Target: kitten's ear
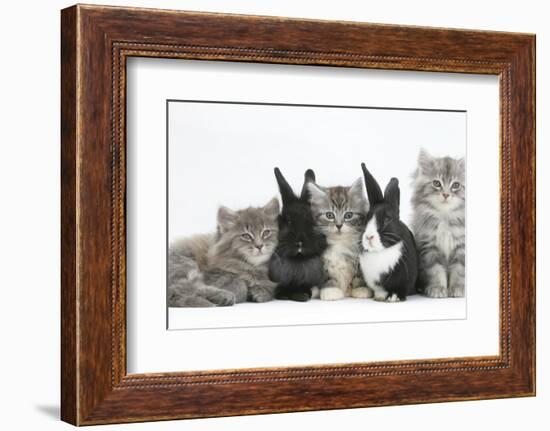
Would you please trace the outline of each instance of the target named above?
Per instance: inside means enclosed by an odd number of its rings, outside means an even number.
[[[263,212],[269,217],[276,218],[279,214],[280,208],[278,199],[274,196],[263,208]]]
[[[378,183],[372,175],[367,169],[365,164],[363,162],[361,165],[363,172],[367,193],[369,203],[371,207],[379,203],[383,202],[384,199],[382,193],[381,189]]]
[[[354,181],[350,187],[349,193],[354,206],[359,207],[363,206],[365,212],[368,211],[368,203],[364,193],[363,178],[360,177]]]
[[[418,166],[421,172],[426,173],[430,170],[433,164],[433,158],[425,149],[421,148],[418,157]]]
[[[217,219],[218,228],[219,232],[223,234],[235,226],[238,220],[238,213],[224,206],[220,206],[218,210]]]
[[[283,205],[287,205],[296,199],[296,195],[294,193],[292,189],[286,180],[283,176],[280,170],[276,167],[274,170],[275,174],[282,200]]]
[[[465,158],[463,157],[457,160],[457,162],[458,168],[462,175],[465,176]]]
[[[312,182],[308,182],[307,185],[307,189],[310,197],[310,201],[315,204],[315,203],[319,203],[326,198],[326,192],[319,186],[316,183]]]
[[[303,200],[308,200],[310,199],[310,195],[309,191],[308,184],[311,183],[315,182],[316,179],[314,171],[311,169],[307,169],[304,175],[304,182],[301,193],[300,199]]]
[[[395,216],[399,217],[400,195],[399,182],[397,178],[393,177],[388,184],[384,192],[384,201],[391,206],[393,212]]]
[[[359,177],[354,181],[350,187],[350,194],[351,194],[356,197],[362,197],[364,196],[363,187],[363,178]]]

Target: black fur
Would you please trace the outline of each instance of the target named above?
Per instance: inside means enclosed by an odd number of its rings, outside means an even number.
[[[389,296],[396,293],[400,300],[405,300],[407,295],[415,294],[419,265],[418,253],[414,237],[408,226],[399,219],[400,193],[398,178],[392,178],[386,188],[383,195],[377,182],[367,169],[363,162],[362,166],[370,207],[367,217],[367,224],[374,216],[376,218],[380,239],[384,247],[387,248],[401,241],[403,242],[401,258],[392,271],[382,275],[379,284],[387,291]]]
[[[325,236],[314,229],[314,220],[311,208],[307,183],[316,179],[313,170],[307,170],[305,174],[304,183],[300,197],[296,196],[278,168],[274,168],[283,204],[282,212],[279,216],[279,243],[269,263],[269,275],[272,281],[278,283],[275,293],[276,299],[289,299],[297,301],[308,301],[311,297],[311,288],[319,285],[323,282],[324,272],[322,262],[320,257],[327,245]]]

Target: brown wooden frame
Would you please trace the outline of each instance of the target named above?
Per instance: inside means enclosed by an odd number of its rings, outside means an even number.
[[[61,418],[77,425],[360,407],[535,395],[535,35],[263,17],[78,5],[62,11],[61,41],[62,57],[61,123],[62,127],[62,233]],[[318,366],[130,375],[126,374],[125,269],[125,67],[128,56],[136,56],[271,63],[492,74],[500,76],[501,177],[500,350],[499,356]]]

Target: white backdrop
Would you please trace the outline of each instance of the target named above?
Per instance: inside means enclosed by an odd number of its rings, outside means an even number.
[[[298,195],[302,187],[304,171],[308,168],[314,169],[319,185],[349,185],[362,175],[360,163],[365,162],[383,190],[391,177],[396,176],[400,181],[401,197],[401,219],[408,224],[411,213],[411,174],[416,169],[418,152],[421,147],[436,156],[464,157],[466,147],[466,112],[397,110],[389,109],[361,109],[353,108],[204,103],[170,101],[169,112],[169,241],[176,238],[214,230],[217,206],[224,205],[234,209],[263,205],[272,197],[279,194],[273,171],[277,165]],[[275,66],[282,73],[293,73],[285,66]],[[306,75],[295,73],[295,79],[306,79]],[[485,77],[475,77],[481,82],[492,80]],[[360,70],[352,73],[359,82]],[[239,70],[246,72],[244,67],[238,66]]]
[[[301,66],[268,65],[141,58],[128,60],[127,93],[127,369],[130,373],[219,368],[256,367],[424,358],[492,355],[498,353],[498,276],[499,162],[498,79],[493,76]],[[214,326],[224,328],[211,330],[166,331],[165,298],[166,264],[166,100],[183,98],[209,100],[340,105],[418,108],[464,110],[468,112],[467,145],[467,183],[484,185],[468,188],[466,199],[467,212],[466,229],[466,320],[464,316],[464,302],[451,299],[455,306],[444,314],[434,301],[423,300],[423,307],[407,301],[385,312],[385,308],[374,311],[371,300],[364,306],[346,307],[344,301],[326,305],[325,312],[309,303],[285,320],[276,307],[280,302],[213,309],[169,309],[169,328],[202,328]],[[360,154],[368,148],[357,135],[362,125],[374,142],[385,141],[394,153],[403,152],[409,159],[400,170],[409,172],[414,166],[419,142],[428,142],[430,149],[439,151],[454,142],[454,152],[464,152],[464,113],[448,121],[416,115],[416,121],[401,111],[402,118],[381,121],[388,111],[376,118],[356,117],[358,111],[322,109],[324,115],[337,115],[338,123],[349,127],[346,141]],[[226,149],[248,147],[250,141],[289,139],[284,129],[272,139],[261,133],[261,128],[269,128],[269,115],[263,113],[264,119],[249,111],[247,115],[260,124],[247,127],[249,136],[245,142],[238,142],[243,133],[235,116],[232,133],[226,123],[210,140],[197,144],[224,157],[219,168],[237,158],[222,152],[221,143],[228,143]],[[211,168],[211,163],[203,158],[184,169],[170,169],[171,174],[195,169],[188,179],[194,188],[206,187],[212,196],[206,200],[212,207],[203,218],[213,215],[220,195],[217,189],[220,176],[201,172]],[[322,141],[314,148],[330,148],[330,138],[337,136],[337,130],[324,126],[321,130],[327,138],[312,130],[298,131],[299,119],[287,112],[285,119],[294,133],[311,139],[299,145],[305,149],[312,138]],[[201,117],[189,111],[177,116],[180,120],[186,116],[195,123],[191,137],[200,135],[205,122],[214,122],[219,116]],[[238,175],[236,180],[229,178],[223,196],[242,199],[233,189],[237,187],[249,194]],[[386,168],[387,152],[376,146],[373,173]],[[169,155],[169,163],[173,164],[197,154],[195,148],[180,145],[181,157]],[[408,150],[400,150],[405,133],[384,130],[403,126],[411,131]],[[301,180],[304,167],[293,163],[290,180]],[[179,216],[194,226],[194,208],[187,207]],[[268,185],[271,167],[260,165],[256,175],[265,177]],[[369,344],[351,342],[369,332]],[[276,155],[266,148],[266,164],[271,164]],[[244,197],[241,205],[248,205],[256,192]],[[375,118],[386,128],[373,128]],[[330,160],[327,156],[315,157],[316,162]],[[306,350],[299,348],[305,338],[308,342]],[[182,203],[188,206],[189,196],[182,196]],[[357,163],[352,156],[342,164]],[[199,190],[194,199],[205,201]],[[185,137],[186,127],[182,130],[178,144]],[[285,326],[289,323],[294,325],[307,323],[313,326]],[[442,126],[456,135],[451,139]],[[336,169],[334,176],[349,174]],[[426,127],[440,130],[431,134]],[[345,327],[333,323],[349,322]],[[255,344],[249,341],[254,334]]]
[[[2,44],[5,61],[0,72],[1,110],[3,121],[0,130],[0,178],[5,205],[0,213],[0,283],[3,295],[3,310],[0,317],[2,327],[3,347],[0,363],[4,371],[0,394],[8,407],[3,410],[0,422],[5,429],[71,430],[75,428],[58,421],[59,400],[59,174],[59,9],[72,3],[64,0],[42,1],[31,0],[27,2],[9,2],[3,5],[3,24],[0,28],[1,40],[17,42]],[[550,386],[549,357],[550,297],[544,288],[550,281],[547,266],[540,264],[537,273],[538,397],[530,398],[286,414],[110,426],[97,426],[98,430],[239,430],[311,428],[318,430],[331,430],[344,427],[349,430],[380,429],[433,430],[464,431],[488,424],[502,431],[523,429],[529,423],[533,429],[542,429],[550,420],[548,407]],[[537,112],[540,119],[550,118],[550,85],[548,9],[545,3],[537,0],[513,1],[495,0],[489,1],[465,0],[453,6],[434,0],[380,2],[268,0],[263,1],[237,0],[102,0],[102,4],[112,4],[241,13],[365,21],[399,24],[530,32],[537,32]],[[541,168],[550,164],[549,123],[543,120],[537,125],[538,145],[538,220],[548,220],[550,216],[550,194],[542,192],[550,186],[550,170]],[[539,223],[537,241],[539,263],[548,262],[550,234],[549,223]],[[29,255],[36,257],[30,265]],[[25,15],[25,26],[19,19]]]

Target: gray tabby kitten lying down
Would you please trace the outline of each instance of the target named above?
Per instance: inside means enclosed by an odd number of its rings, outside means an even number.
[[[449,157],[435,158],[422,149],[419,156],[417,169],[413,176],[413,186],[414,190],[412,199],[413,211],[412,229],[414,233],[420,257],[420,271],[419,275],[420,287],[426,296],[439,298],[446,297],[463,297],[465,289],[465,163],[463,158],[455,159]]]
[[[320,291],[320,300],[337,300],[349,296],[360,298],[367,298],[373,295],[372,290],[368,288],[363,280],[359,265],[359,260],[361,237],[365,227],[366,217],[369,206],[363,191],[363,181],[361,177],[349,187],[322,187],[314,183],[307,184],[311,195],[311,202],[316,226],[326,236],[328,245],[322,256],[323,263],[326,273],[326,280]]]
[[[222,206],[218,212],[216,233],[198,235],[175,242],[170,247],[168,259],[168,306],[173,307],[201,307],[226,306],[247,301],[258,302],[265,302],[273,299],[276,284],[268,279],[268,262],[277,244],[279,204],[278,199],[274,198],[262,208],[251,207],[238,211],[234,211]]]

